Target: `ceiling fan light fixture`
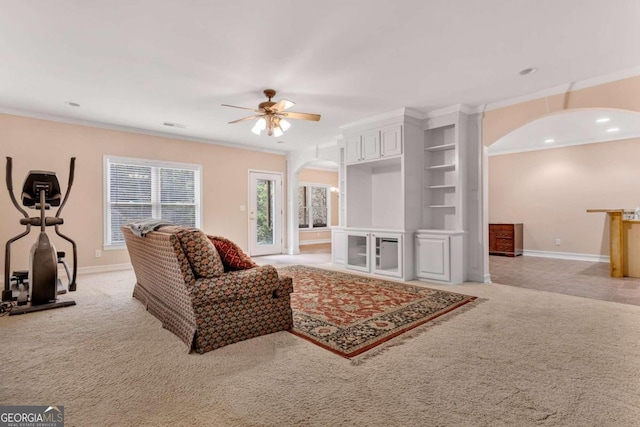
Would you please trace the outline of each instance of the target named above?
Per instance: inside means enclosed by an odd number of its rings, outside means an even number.
[[[283,132],[285,132],[290,128],[291,124],[287,121],[284,119],[280,119],[279,124]]]
[[[301,120],[319,121],[321,116],[316,114],[293,112],[284,111],[294,106],[294,102],[284,99],[277,102],[271,100],[276,94],[275,90],[267,89],[263,92],[269,101],[260,103],[257,109],[243,107],[225,104],[221,106],[236,108],[253,111],[257,114],[232,121],[228,124],[232,124],[259,118],[251,130],[255,135],[260,135],[263,130],[267,130],[267,135],[279,137],[292,126],[284,117]]]
[[[266,122],[265,118],[259,118],[253,128],[251,130],[254,134],[259,135],[261,134],[261,131],[265,130],[267,126],[266,127]]]

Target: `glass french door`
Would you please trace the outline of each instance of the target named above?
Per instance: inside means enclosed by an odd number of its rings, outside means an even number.
[[[250,242],[249,247],[251,256],[278,254],[282,253],[282,218],[283,214],[282,207],[282,174],[259,172],[249,172],[250,187],[249,196],[249,226]]]

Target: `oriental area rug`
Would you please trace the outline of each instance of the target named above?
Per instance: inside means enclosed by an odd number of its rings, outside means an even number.
[[[293,326],[292,333],[339,355],[349,359],[359,356],[419,326],[424,325],[475,300],[476,297],[414,285],[304,266],[290,266],[279,269],[280,274],[292,277],[294,290],[291,296],[291,304],[293,312]]]

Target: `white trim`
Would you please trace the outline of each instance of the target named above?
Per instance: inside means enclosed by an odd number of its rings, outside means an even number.
[[[624,70],[605,75],[570,83],[565,84],[545,89],[540,91],[487,104],[485,112],[506,107],[550,96],[563,94],[569,91],[573,92],[579,90],[604,84],[640,75],[640,67]]]
[[[120,264],[113,264],[96,266],[82,267],[78,267],[78,275],[92,274],[96,274],[117,271],[131,270],[133,267],[131,263],[124,263]],[[59,268],[59,273],[60,271],[64,272],[64,269],[60,270]],[[65,272],[62,277],[66,276]]]
[[[131,263],[125,263],[121,264],[115,264],[95,266],[83,267],[79,267],[77,272],[78,276],[82,275],[91,274],[96,274],[117,271],[131,270],[133,267]],[[63,280],[63,284],[66,277],[66,272],[62,266],[62,268],[58,267],[58,277],[61,277]],[[0,277],[0,285],[4,285],[4,281],[3,277]],[[70,268],[71,272],[72,270],[71,266]]]
[[[193,163],[185,163],[170,161],[138,158],[118,156],[106,154],[102,156],[106,160],[110,160],[115,163],[137,165],[141,165],[155,167],[165,167],[178,169],[195,170],[202,171],[202,165]]]
[[[423,119],[428,119],[452,113],[461,112],[468,115],[476,112],[477,108],[469,106],[466,104],[455,104],[450,106],[430,111],[422,116]]]
[[[548,251],[528,250],[524,250],[523,255],[525,256],[562,259],[579,261],[598,262],[610,262],[610,257],[601,255],[589,254],[574,253],[556,252]]]
[[[322,171],[326,171],[333,172],[337,173],[339,169],[338,165],[334,168],[323,167],[311,166],[307,166],[303,169],[319,170]]]
[[[464,281],[466,282],[470,282],[486,284],[491,283],[490,275],[488,274],[483,274],[485,275],[479,274],[472,274]]]
[[[613,138],[610,136],[603,136],[586,140],[582,140],[576,143],[570,143],[550,144],[542,146],[517,149],[499,150],[491,152],[491,147],[496,145],[494,143],[488,147],[488,156],[490,157],[502,155],[536,151],[558,148],[591,144],[596,143],[620,141],[629,139],[640,138],[640,132],[637,132],[626,135],[620,135]]]
[[[402,108],[394,110],[348,123],[340,126],[340,129],[343,130],[364,125],[375,123],[379,121],[390,119],[399,118],[406,116],[421,120],[425,118],[425,113],[418,110],[407,107],[402,107]]]
[[[23,110],[0,106],[0,113],[4,114],[50,121],[68,124],[132,133],[192,142],[222,146],[281,155],[286,156],[287,151],[281,150],[269,149],[244,145],[236,143],[230,143],[203,138],[180,135],[165,132],[149,130],[138,128],[95,121],[76,119],[64,117],[43,113],[32,112]]]
[[[109,231],[111,230],[110,203],[109,191],[110,187],[110,176],[108,172],[109,164],[123,164],[148,166],[154,168],[172,168],[193,171],[196,178],[194,184],[194,194],[198,195],[198,199],[195,204],[195,224],[197,228],[202,228],[203,208],[203,168],[201,164],[178,162],[160,160],[118,156],[103,154],[103,250],[120,250],[127,247],[120,243],[108,243],[110,239]],[[152,194],[154,190],[154,186],[152,181]],[[152,203],[153,209],[156,216],[155,207]],[[159,196],[154,199],[159,200]],[[153,203],[154,197],[151,198]],[[155,188],[159,192],[159,188]]]
[[[248,208],[247,212],[251,212],[252,205],[253,201],[252,196],[253,189],[252,182],[252,174],[262,174],[276,176],[279,178],[280,188],[276,190],[275,201],[276,199],[276,211],[279,207],[280,211],[275,225],[276,227],[276,240],[280,239],[279,246],[279,251],[273,254],[282,254],[284,247],[284,199],[284,176],[283,172],[252,169],[249,169],[247,176],[247,184]],[[256,256],[271,255],[269,254],[255,254],[255,246],[253,241],[254,237],[252,231],[252,223],[250,217],[251,213],[248,213],[246,217],[247,218],[248,232],[248,244],[249,256]],[[276,246],[275,242],[272,246]]]
[[[312,212],[310,208],[308,211],[309,219],[309,227],[305,228],[300,228],[298,223],[298,228],[299,232],[315,232],[330,231],[330,225],[332,221],[332,210],[331,193],[330,189],[334,187],[329,184],[318,183],[302,182],[298,182],[298,188],[302,186],[309,188],[310,187],[320,187],[326,189],[326,193],[327,222],[327,226],[321,227],[313,227],[312,218],[311,219]],[[309,195],[306,199],[310,200]]]
[[[299,241],[299,246],[309,245],[318,244],[324,244],[331,243],[331,239],[316,239],[314,240],[307,240]]]

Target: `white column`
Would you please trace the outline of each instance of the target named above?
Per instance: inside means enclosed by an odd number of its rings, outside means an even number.
[[[287,253],[291,255],[299,254],[300,252],[299,244],[298,215],[298,175],[295,170],[296,166],[292,161],[291,156],[288,156],[287,165],[287,232],[288,239],[287,249]]]

